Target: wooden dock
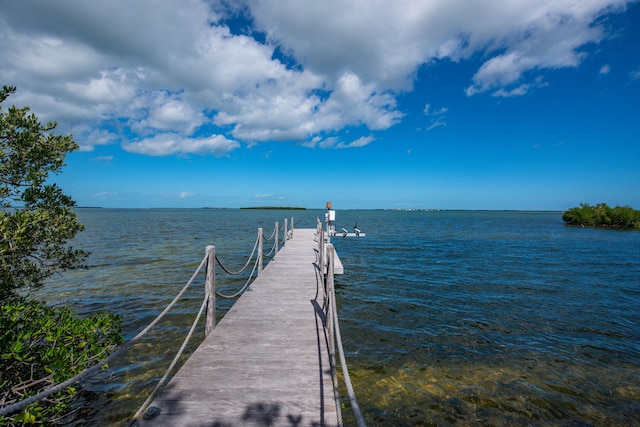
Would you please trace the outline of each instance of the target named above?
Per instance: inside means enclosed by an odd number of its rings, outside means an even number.
[[[296,229],[293,236],[277,254],[251,286],[251,290],[244,293],[153,402],[150,407],[160,408],[160,413],[151,419],[138,419],[138,426],[147,426],[334,426],[338,425],[331,371],[324,326],[323,297],[321,270],[318,265],[318,245],[314,229]],[[336,273],[341,272],[342,266],[337,262]]]

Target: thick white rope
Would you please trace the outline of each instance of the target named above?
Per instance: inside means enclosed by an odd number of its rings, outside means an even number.
[[[207,261],[207,257],[205,256],[191,278],[169,305],[145,328],[129,341],[123,345],[106,358],[73,377],[55,386],[49,388],[35,395],[14,404],[0,408],[0,415],[6,415],[20,410],[30,404],[40,400],[66,388],[71,385],[92,374],[106,364],[127,350],[136,342],[153,328],[175,304],[182,296],[193,282]]]
[[[132,418],[129,425],[133,424],[142,414],[147,409],[148,405],[152,402],[160,388],[165,384],[170,373],[174,368],[191,338],[201,316],[207,304],[209,298],[207,295],[204,299],[199,311],[189,331],[180,348],[163,376],[152,391],[147,399]]]
[[[343,418],[340,401],[339,390],[339,386],[338,373],[336,359],[334,351],[330,351],[330,362],[332,373],[333,385],[334,391],[334,395],[336,410],[338,425],[339,427],[343,427]],[[328,303],[329,307],[327,307],[327,316],[329,313],[331,304]],[[335,342],[335,337],[331,336],[331,339]]]
[[[358,427],[366,427],[359,405],[358,405],[351,381],[345,356],[342,342],[337,311],[335,288],[335,283],[330,288],[325,297],[329,299],[327,309],[330,313],[334,325],[332,325],[334,334],[333,339],[337,345],[339,354],[341,367],[348,396]],[[323,265],[326,261],[327,275],[333,275],[333,270],[334,254],[332,250],[331,255],[325,261],[323,256],[320,256],[321,273],[325,266]],[[323,240],[320,243],[320,253],[326,253],[326,245],[324,241],[323,233],[319,231],[319,238]],[[336,406],[339,424],[342,425],[342,415],[338,401],[336,401]],[[331,354],[332,373],[335,372],[335,355]],[[323,275],[323,287],[327,293],[327,277]],[[334,375],[334,393],[337,393],[338,387],[335,373]],[[333,276],[329,279],[333,282]]]
[[[324,325],[328,333],[328,351],[330,359],[330,364],[332,375],[333,388],[338,427],[343,427],[343,418],[340,399],[338,372],[335,351],[335,337],[332,332],[335,328],[332,331],[333,322],[329,319],[334,319],[331,314],[332,306],[331,301],[335,296],[335,292],[328,292],[328,281],[333,283],[331,289],[335,289],[334,277],[329,275],[333,272],[332,266],[328,263],[333,263],[333,260],[330,256],[327,260],[327,274],[324,274],[324,262],[322,254],[325,250],[325,244],[323,234],[321,228],[316,235],[316,239],[323,239],[322,241],[318,240],[320,246],[320,250],[316,251],[316,255],[317,265],[322,266],[319,271],[322,288],[323,304],[322,309],[325,315]]]
[[[217,255],[216,256],[216,260],[218,264],[225,272],[231,275],[237,275],[243,272],[247,267],[251,261],[254,255],[260,239],[260,236],[258,235],[250,256],[245,264],[241,269],[236,272],[233,272],[227,269],[220,261]]]
[[[222,298],[227,299],[231,299],[235,298],[240,295],[250,286],[251,280],[254,274],[258,264],[258,260],[256,258],[252,271],[244,285],[239,291],[232,295],[227,295],[223,294],[216,290],[216,295]]]
[[[265,257],[272,257],[273,252],[274,253],[276,248],[278,244],[277,240],[276,242],[275,240],[274,243],[272,246],[271,251],[270,249],[269,253],[265,254]],[[275,255],[275,254],[273,255],[274,257]]]
[[[270,237],[264,239],[267,241],[268,241],[274,238],[275,236],[275,234],[278,228],[276,227],[274,227],[274,229]]]
[[[335,289],[330,301],[331,305],[331,310],[333,314],[335,337],[338,347],[342,372],[343,372],[344,380],[350,402],[358,427],[366,427],[359,405],[358,405],[349,374],[341,338],[335,298]]]

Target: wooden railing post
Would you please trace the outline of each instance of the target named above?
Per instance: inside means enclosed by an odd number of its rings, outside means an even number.
[[[286,217],[284,220],[284,237],[285,243],[287,239],[288,241],[288,220]]]
[[[216,315],[216,306],[215,283],[215,245],[208,245],[206,248],[207,263],[206,264],[205,290],[205,294],[207,297],[206,318],[205,327],[205,336],[208,336],[212,332],[215,327]]]
[[[293,238],[294,226],[294,218],[292,215],[291,219],[290,228],[290,236],[291,240]]]
[[[333,312],[332,308],[335,303],[334,298],[335,298],[334,269],[334,248],[332,244],[326,245],[327,255],[327,264],[326,287],[327,289],[326,294],[328,298],[327,327],[328,332],[329,352],[331,356],[335,355],[334,326]]]
[[[319,258],[319,265],[321,277],[324,279],[325,272],[325,242],[324,229],[320,227],[318,235],[319,242],[318,240]],[[326,282],[324,285],[326,286]],[[326,289],[325,290],[326,293]]]
[[[278,250],[279,236],[279,224],[277,221],[275,224],[275,251],[274,255],[277,254]]]
[[[263,269],[263,230],[262,228],[258,228],[258,276],[259,276]]]

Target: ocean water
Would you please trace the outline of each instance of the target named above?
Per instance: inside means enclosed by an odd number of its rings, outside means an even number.
[[[640,233],[564,226],[559,212],[337,210],[337,227],[351,229],[355,224],[367,234],[363,239],[334,237],[333,242],[345,268],[345,274],[336,277],[338,305],[343,341],[357,398],[368,426],[547,426],[640,426]],[[186,283],[204,255],[205,245],[214,244],[221,260],[234,268],[242,266],[252,249],[258,226],[270,235],[276,221],[293,217],[297,228],[315,228],[316,217],[323,218],[323,210],[289,211],[192,209],[78,209],[78,216],[86,228],[75,244],[92,252],[89,270],[67,273],[54,279],[37,295],[55,304],[68,303],[82,314],[108,309],[123,314],[126,338],[130,338],[149,323]],[[100,374],[84,383],[82,417],[76,425],[123,425],[140,406],[170,362],[201,303],[202,287],[193,285],[180,305],[142,342]],[[222,286],[230,290],[239,288],[243,282],[218,275]],[[222,316],[232,303],[219,300],[218,316]],[[346,408],[345,426],[354,421]]]

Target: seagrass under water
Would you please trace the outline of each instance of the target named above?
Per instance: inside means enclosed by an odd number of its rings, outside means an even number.
[[[640,233],[563,226],[560,212],[337,211],[337,227],[351,229],[356,222],[368,237],[360,239],[333,239],[346,271],[336,279],[342,333],[351,375],[368,426],[455,425],[640,425],[640,270]],[[52,302],[68,302],[84,314],[104,309],[124,314],[128,338],[147,324],[182,287],[203,256],[206,244],[215,244],[220,257],[230,265],[243,265],[251,249],[259,226],[268,232],[275,222],[294,215],[297,227],[311,228],[324,211],[147,210],[80,209],[78,214],[87,229],[76,243],[92,252],[89,271],[68,274],[54,281],[40,294]],[[84,385],[88,406],[79,424],[119,425],[133,414],[168,364],[200,304],[203,289],[194,286],[186,300],[152,335],[116,364]],[[243,284],[228,280],[224,286],[233,289]],[[220,300],[220,316],[230,303]]]

